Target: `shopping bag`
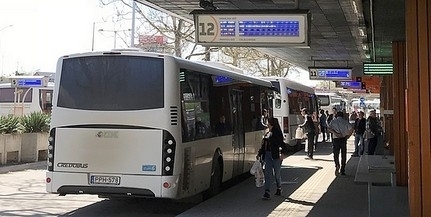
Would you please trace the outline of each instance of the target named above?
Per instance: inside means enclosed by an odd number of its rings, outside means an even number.
[[[297,139],[301,139],[301,140],[306,138],[306,135],[303,129],[304,128],[298,127],[296,130],[295,134],[295,138]]]
[[[255,175],[256,172],[259,166],[261,166],[261,164],[259,160],[256,160],[252,166],[250,170],[250,174]]]
[[[263,169],[261,164],[259,163],[258,167],[254,175],[255,175],[255,181],[256,187],[263,187],[265,182],[264,174]]]

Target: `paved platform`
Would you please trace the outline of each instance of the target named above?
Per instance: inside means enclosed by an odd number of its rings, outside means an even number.
[[[402,217],[409,217],[407,187],[391,187],[392,178],[390,174],[394,172],[393,156],[384,156],[380,155],[372,156],[350,157],[353,150],[353,138],[348,140],[348,147],[346,176],[336,176],[331,143],[319,143],[313,160],[305,160],[306,155],[304,151],[300,151],[284,160],[282,164],[282,185],[283,191],[282,196],[272,196],[271,200],[263,200],[262,197],[264,189],[255,187],[254,177],[251,177],[208,200],[203,202],[179,215],[179,217],[198,216],[213,217],[234,217],[291,216],[298,217],[302,216],[315,217],[379,217],[383,216]],[[0,166],[0,173],[6,173],[20,170],[46,168],[46,161],[25,164]],[[275,193],[275,184],[274,182],[271,194]]]
[[[226,190],[212,198],[177,216],[180,217],[197,216],[214,217],[222,216],[226,217],[277,216],[344,217],[387,216],[377,212],[371,212],[369,208],[374,208],[375,204],[370,196],[369,186],[365,183],[354,183],[360,158],[350,156],[353,151],[353,136],[348,142],[346,176],[336,176],[331,143],[319,143],[313,160],[305,160],[306,155],[304,151],[298,152],[284,160],[282,164],[282,181],[283,192],[282,196],[272,196],[270,200],[262,200],[264,188],[256,188],[252,177]],[[401,192],[392,187],[385,186],[387,190],[401,198],[394,201],[388,200],[382,204],[388,207],[379,207],[380,210],[391,209],[393,205],[401,205],[405,207],[408,202],[407,195],[402,192],[407,188],[400,188]],[[383,189],[373,187],[371,197],[377,199],[386,196],[378,193]],[[275,193],[275,184],[274,182],[271,194]],[[368,204],[373,201],[372,206]]]

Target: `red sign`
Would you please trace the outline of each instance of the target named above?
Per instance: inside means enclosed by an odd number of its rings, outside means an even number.
[[[145,35],[140,35],[139,38],[139,42],[141,45],[150,44],[154,44],[163,45],[167,43],[167,37],[163,36]]]

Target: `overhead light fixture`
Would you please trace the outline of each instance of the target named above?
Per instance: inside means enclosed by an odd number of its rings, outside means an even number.
[[[200,0],[199,2],[199,6],[205,10],[217,10],[217,6],[216,8],[213,4],[213,0]]]
[[[367,36],[365,28],[361,27],[359,29],[359,35],[362,37],[366,37]]]
[[[363,50],[368,50],[369,48],[367,44],[363,44],[362,46]]]
[[[356,13],[354,14],[358,14],[359,13],[357,5],[355,1],[356,0],[353,0],[352,3],[354,12]]]

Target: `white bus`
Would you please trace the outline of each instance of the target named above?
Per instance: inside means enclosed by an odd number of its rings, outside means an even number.
[[[0,84],[0,115],[7,115],[12,114],[19,115],[24,115],[28,114],[32,112],[44,112],[49,113],[51,109],[53,93],[54,83],[49,82],[47,87],[30,87],[18,88],[12,87],[11,83],[4,83]]]
[[[134,51],[112,51],[77,54],[60,57],[58,62],[51,123],[46,191],[60,195],[73,194],[94,194],[104,197],[150,197],[179,199],[199,194],[203,192],[213,195],[219,191],[223,183],[249,171],[260,147],[263,131],[257,131],[252,129],[252,117],[259,115],[272,90],[270,82],[257,78],[167,55]],[[226,119],[225,132],[216,132],[218,121],[223,115]]]
[[[299,143],[295,137],[295,132],[300,124],[304,123],[304,119],[300,113],[301,108],[307,108],[309,113],[311,114],[318,111],[318,101],[313,88],[307,86],[293,81],[286,78],[274,77],[268,77],[264,79],[271,81],[277,92],[275,91],[271,105],[273,116],[277,118],[280,122],[284,136],[284,142],[295,148],[296,150],[300,148]]]
[[[332,114],[332,108],[336,107],[337,111],[348,111],[347,104],[348,106],[347,100],[338,95],[337,95],[334,93],[316,93],[316,94],[318,98],[320,109],[329,112],[329,114]]]

